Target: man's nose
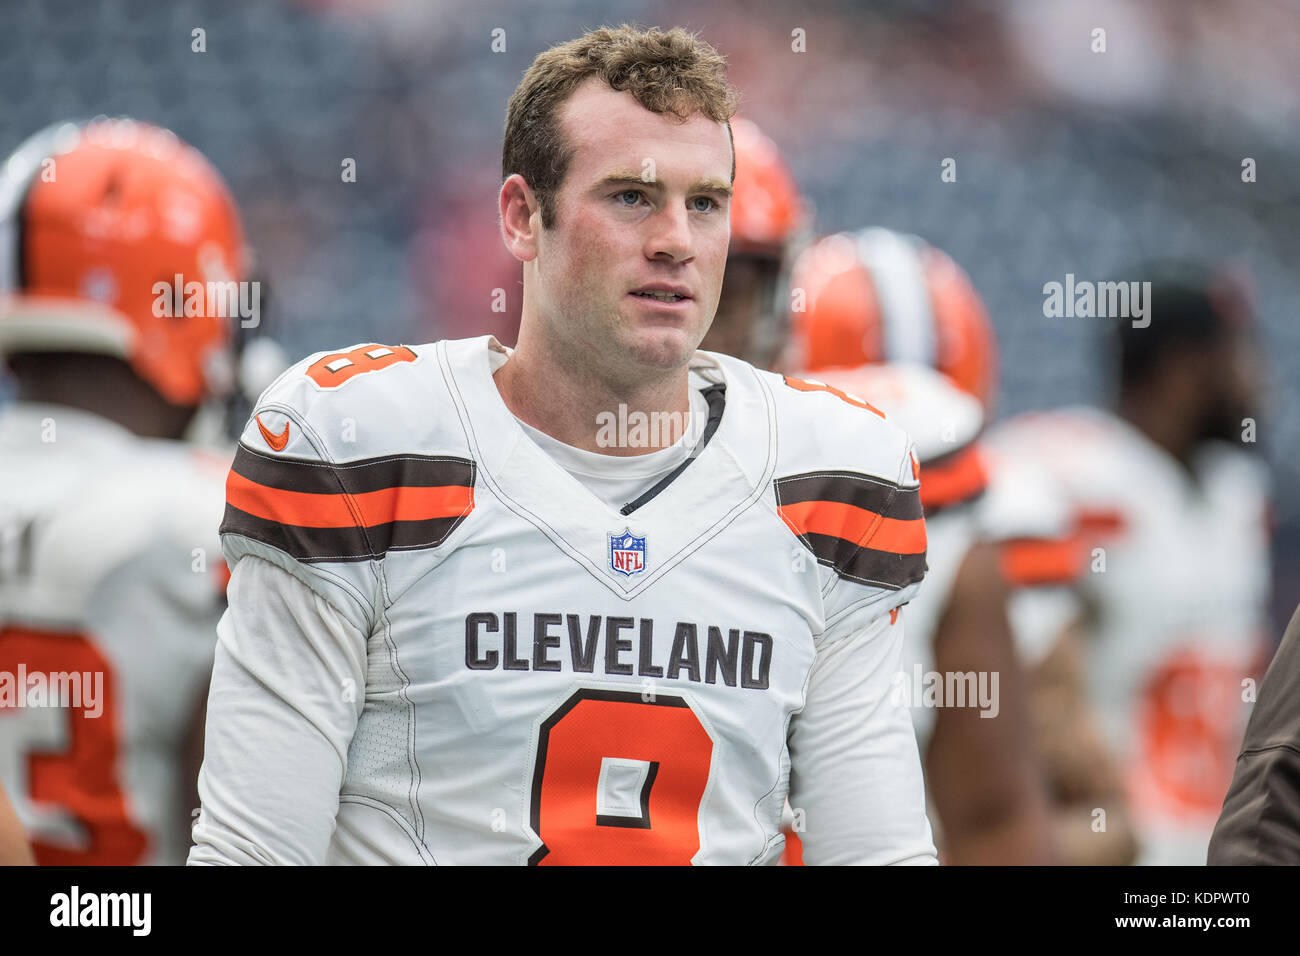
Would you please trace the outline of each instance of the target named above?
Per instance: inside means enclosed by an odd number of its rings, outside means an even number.
[[[650,236],[647,254],[650,258],[668,258],[675,262],[682,262],[694,257],[694,240],[689,220],[689,213],[683,205],[671,203],[653,217],[654,227]]]

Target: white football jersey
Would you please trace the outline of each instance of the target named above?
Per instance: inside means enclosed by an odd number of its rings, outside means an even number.
[[[653,498],[626,514],[604,503],[529,439],[503,402],[492,376],[507,352],[486,336],[417,346],[365,346],[310,357],[286,372],[263,396],[244,434],[228,482],[223,544],[234,572],[214,669],[193,863],[280,862],[531,864],[772,863],[780,857],[783,800],[806,813],[809,862],[934,862],[915,740],[906,712],[886,700],[903,642],[900,606],[916,595],[925,567],[925,530],[908,436],[859,401],[713,353],[696,353],[691,373],[725,389],[725,411],[704,451]]]
[[[190,814],[182,774],[183,748],[207,683],[226,576],[217,533],[223,500],[222,483],[229,461],[178,442],[144,439],[99,416],[62,406],[15,403],[0,409],[0,720],[0,776],[31,839],[38,863],[57,865],[183,863],[190,840]]]
[[[1130,425],[1112,414],[1087,407],[1021,416],[991,430],[988,441],[997,456],[1033,458],[1074,512],[1069,534],[1079,570],[1075,587],[1088,623],[1086,686],[1108,743],[1120,761],[1142,848],[1139,863],[1204,865],[1209,838],[1226,794],[1249,709],[1244,690],[1263,671],[1268,577],[1267,484],[1264,468],[1245,453],[1222,443],[1206,443],[1195,455],[1192,475]]]

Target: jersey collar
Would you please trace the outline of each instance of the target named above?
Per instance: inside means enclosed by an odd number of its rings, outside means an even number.
[[[776,462],[775,411],[768,385],[751,365],[729,357],[701,351],[694,355],[690,366],[706,379],[727,385],[726,408],[716,433],[697,459],[655,497],[626,517],[600,500],[528,438],[498,392],[492,373],[506,350],[491,336],[439,342],[438,360],[454,400],[483,484],[510,510],[533,525],[586,570],[620,596],[629,599],[642,592],[707,543],[762,496],[770,483]],[[645,571],[629,576],[611,569],[609,537],[626,531],[645,540]]]

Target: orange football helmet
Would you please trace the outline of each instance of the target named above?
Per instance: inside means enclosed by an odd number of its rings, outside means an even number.
[[[0,352],[73,351],[107,354],[122,358],[166,399],[178,405],[196,405],[231,388],[231,317],[215,314],[213,295],[188,296],[187,285],[238,282],[247,279],[248,258],[237,208],[224,181],[207,160],[168,130],[132,120],[99,118],[86,124],[60,122],[25,141],[0,169]]]
[[[765,255],[780,259],[805,227],[806,211],[793,177],[774,142],[751,121],[737,117],[731,120],[736,169],[730,206],[731,226],[730,255]]]
[[[750,120],[733,117],[731,124],[735,153],[735,175],[730,206],[731,235],[728,267],[718,313],[701,347],[738,356],[763,367],[771,366],[785,347],[788,336],[788,276],[793,257],[807,237],[809,211],[775,143]]]
[[[916,236],[870,227],[859,232],[831,235],[806,248],[794,265],[791,286],[794,291],[792,364],[805,372],[899,361],[918,362],[936,369],[992,412],[997,379],[996,341],[986,309],[965,272],[945,253]]]

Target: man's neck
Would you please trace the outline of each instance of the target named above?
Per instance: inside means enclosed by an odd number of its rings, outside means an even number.
[[[19,382],[18,399],[29,402],[67,406],[93,413],[124,427],[138,436],[149,438],[181,439],[197,411],[196,407],[181,407],[168,402],[121,361],[112,357],[86,354],[57,355],[39,353],[12,357],[11,362]]]
[[[644,379],[634,387],[614,387],[608,380],[583,372],[547,353],[544,348],[530,348],[524,339],[493,377],[507,408],[519,419],[564,443],[584,450],[618,456],[632,456],[649,453],[670,446],[680,438],[688,423],[690,411],[688,369],[684,367],[651,379]],[[610,434],[627,434],[628,425],[618,426],[619,421],[635,423],[638,419],[654,426],[647,429],[648,442],[622,443],[609,441]]]

